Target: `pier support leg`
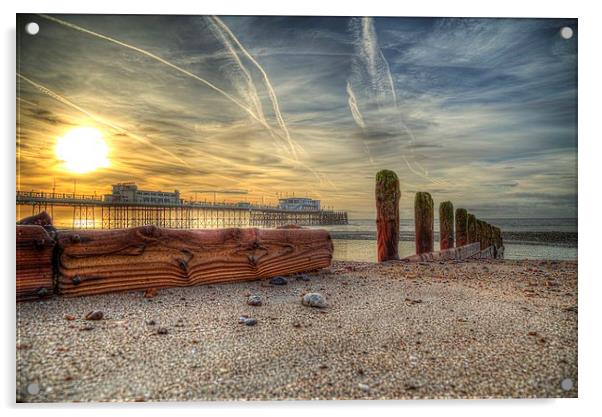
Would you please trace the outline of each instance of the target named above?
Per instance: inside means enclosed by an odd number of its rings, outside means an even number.
[[[430,194],[426,192],[417,192],[415,198],[415,231],[416,253],[420,254],[433,251],[434,233],[434,206],[432,198]]]
[[[440,203],[439,211],[440,225],[440,250],[454,248],[454,214],[453,205],[449,200],[444,202]]]
[[[399,239],[399,202],[401,194],[397,175],[393,171],[387,170],[381,170],[376,174],[375,199],[376,197],[377,251],[378,262],[399,259],[398,251]]]

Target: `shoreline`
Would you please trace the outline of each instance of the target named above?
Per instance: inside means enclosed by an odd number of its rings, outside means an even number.
[[[502,232],[502,236],[504,243],[520,245],[536,245],[575,248],[578,246],[578,232],[534,232],[530,231],[520,232],[508,231],[510,232]],[[333,239],[350,240],[376,240],[376,232],[364,231],[329,231]],[[415,242],[415,234],[412,232],[402,232],[400,234],[400,241],[411,242]],[[439,240],[439,234],[435,230],[434,237],[435,242]]]
[[[141,292],[121,293],[75,298],[56,297],[43,301],[17,304],[17,400],[23,402],[93,401],[256,400],[467,398],[552,398],[577,396],[577,261],[547,261],[478,260],[423,263],[388,262],[380,263],[335,261],[330,268],[306,275],[307,280],[290,277],[287,285],[270,285],[267,280],[160,290],[155,298],[145,298]],[[329,307],[321,309],[302,306],[301,295],[309,291],[325,295]],[[90,310],[103,310],[104,319],[92,322],[83,319]],[[246,305],[248,295],[260,295],[264,305],[257,307]],[[248,315],[258,321],[253,327],[238,323],[240,315]],[[567,377],[575,381],[574,388],[564,392],[559,383]],[[36,382],[41,392],[34,396],[27,393],[27,385]]]

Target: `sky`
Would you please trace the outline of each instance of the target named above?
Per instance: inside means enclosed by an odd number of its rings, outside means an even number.
[[[170,191],[178,188],[185,198],[212,199],[206,190],[243,190],[246,194],[218,194],[218,199],[275,202],[278,197],[295,195],[320,199],[323,206],[348,211],[352,219],[374,217],[374,177],[380,169],[393,169],[401,179],[401,217],[411,218],[415,191],[430,191],[436,204],[447,199],[483,218],[552,217],[577,218],[577,19],[516,19],[203,16],[59,15],[19,15],[17,46],[17,190],[35,190],[72,192],[75,180],[78,193],[110,193],[112,183],[134,181],[143,189]],[[57,152],[57,141],[81,127],[97,129],[108,149],[107,162],[87,173],[74,172]],[[27,22],[37,22],[41,30],[34,37],[23,32]],[[574,37],[565,40],[559,33],[565,25],[573,29]],[[95,149],[79,149],[81,161],[88,161]]]

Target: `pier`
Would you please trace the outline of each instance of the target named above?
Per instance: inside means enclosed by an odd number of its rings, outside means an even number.
[[[55,208],[67,208],[71,213],[71,229],[119,229],[149,225],[155,225],[159,227],[178,229],[191,229],[245,227],[270,228],[293,224],[303,226],[348,224],[347,212],[330,210],[286,210],[277,206],[242,203],[213,203],[182,200],[178,203],[151,203],[106,201],[100,196],[93,195],[28,191],[16,191],[16,205],[31,207],[31,216],[46,210],[53,218]]]

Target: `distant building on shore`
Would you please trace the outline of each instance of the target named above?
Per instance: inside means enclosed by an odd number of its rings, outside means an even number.
[[[135,183],[120,183],[112,185],[112,194],[108,194],[104,195],[104,201],[109,202],[145,203],[150,204],[169,204],[178,205],[182,203],[178,189],[173,192],[153,191],[139,190]]]
[[[279,208],[284,210],[303,211],[320,211],[320,200],[316,200],[308,198],[294,197],[290,198],[279,199]]]

